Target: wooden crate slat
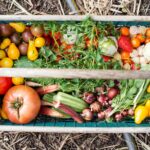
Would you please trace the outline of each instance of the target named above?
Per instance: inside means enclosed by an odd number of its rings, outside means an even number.
[[[46,69],[20,68],[0,68],[0,76],[15,77],[27,77],[27,78],[31,77],[35,77],[35,78],[39,77],[48,78],[66,78],[70,79],[72,78],[91,79],[149,79],[150,77],[150,71],[146,71],[140,70],[136,71],[130,70],[91,70],[85,69],[87,70],[77,69]]]

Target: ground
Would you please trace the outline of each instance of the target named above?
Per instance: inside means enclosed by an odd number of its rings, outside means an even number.
[[[126,150],[128,149],[124,140],[122,134],[65,134],[43,133],[32,133],[4,132],[0,132],[0,150],[20,150],[18,149],[25,150],[62,150]],[[74,0],[79,10],[78,11],[79,14],[86,14],[111,15],[150,15],[150,7],[149,9],[150,4],[149,0],[91,0]],[[24,14],[28,15],[33,14],[39,15],[48,14],[54,15],[55,14],[73,14],[76,12],[71,12],[64,1],[65,0],[35,0],[37,1],[31,0],[0,0],[0,14]],[[139,150],[150,150],[150,141],[149,143],[150,134],[148,133],[146,134],[132,134],[137,144]]]

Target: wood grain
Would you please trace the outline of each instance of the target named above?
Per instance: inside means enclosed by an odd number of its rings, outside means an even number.
[[[72,78],[91,79],[150,79],[150,71],[143,71],[137,70],[139,71],[115,70],[94,70],[70,69],[42,69],[16,68],[0,68],[0,76],[15,77],[27,77],[27,78],[31,77],[35,77],[35,78],[39,77],[48,78],[46,77],[53,78],[66,78],[70,79]]]
[[[89,15],[74,15],[76,16],[70,15],[63,15],[65,16],[61,15],[27,15],[29,16],[25,15],[0,15],[0,20],[5,21],[5,20],[8,21],[30,21],[28,20],[33,21],[44,21],[42,20],[48,21],[52,20],[59,21],[70,21],[74,20],[75,21],[79,21],[83,20],[87,18],[87,16],[90,16],[93,20],[98,21],[129,21],[127,22],[132,21],[140,21],[138,22],[144,21],[148,21],[146,22],[150,21],[150,16],[120,16],[122,15],[118,16],[105,16]]]

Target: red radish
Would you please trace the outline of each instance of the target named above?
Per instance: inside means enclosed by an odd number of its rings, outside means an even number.
[[[133,49],[131,41],[129,37],[125,36],[120,36],[120,38],[118,40],[118,44],[119,48],[120,48],[125,51],[130,52],[132,52]]]
[[[114,87],[113,87],[108,90],[108,94],[107,94],[109,98],[109,99],[113,99],[115,97],[119,94],[119,89]]]
[[[92,112],[99,112],[101,110],[101,106],[99,102],[96,101],[90,105],[90,108]]]
[[[93,114],[91,110],[87,108],[88,109],[85,109],[83,110],[81,115],[85,120],[89,121],[93,119]]]
[[[96,98],[93,93],[89,92],[85,92],[83,96],[83,100],[89,104],[93,103],[96,99]]]
[[[105,117],[105,113],[103,112],[99,112],[98,115],[98,119],[103,120]]]
[[[115,120],[117,121],[121,121],[123,118],[122,114],[120,113],[119,113],[115,115]]]

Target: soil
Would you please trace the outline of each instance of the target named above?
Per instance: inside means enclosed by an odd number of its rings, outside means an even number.
[[[0,132],[0,150],[59,150],[128,150],[127,146],[123,138],[123,134],[65,134],[43,133],[33,133],[11,132]],[[75,0],[77,6],[79,10],[77,11],[81,14],[85,14],[110,15],[150,15],[150,0],[110,0],[112,1],[106,0]],[[9,15],[10,14],[24,14],[28,15],[33,14],[37,15],[50,14],[52,15],[57,14],[59,15],[62,14],[64,15],[73,13],[68,7],[64,0],[0,0],[0,14],[4,15],[5,14]],[[138,150],[144,150],[142,149],[150,150],[150,141],[149,143],[150,134],[148,133],[146,134],[132,134],[138,146]]]

